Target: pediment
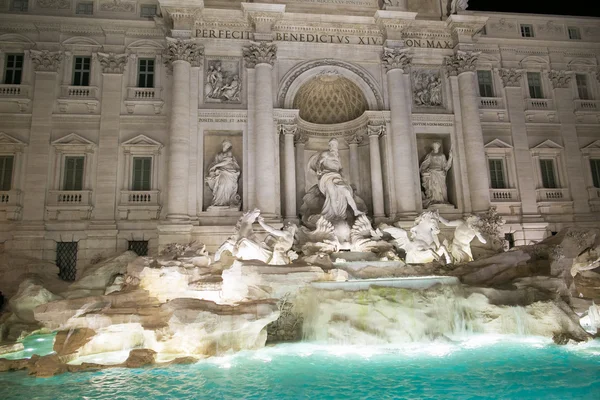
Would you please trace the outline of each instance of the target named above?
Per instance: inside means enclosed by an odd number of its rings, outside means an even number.
[[[91,38],[78,36],[76,36],[65,40],[61,43],[64,45],[79,46],[102,46],[100,43],[95,40]]]
[[[489,149],[511,149],[514,147],[509,144],[497,138],[496,138],[485,145],[484,148]]]
[[[17,34],[3,34],[5,35],[0,35],[0,42],[5,43],[17,44],[21,44],[34,45],[35,43],[30,39],[25,36]]]
[[[593,153],[600,153],[600,140],[597,140],[593,142],[582,148],[581,149],[582,153],[586,154]]]
[[[71,133],[67,135],[52,142],[52,145],[57,146],[57,145],[68,146],[94,146],[96,145],[92,142],[75,133]]]
[[[548,60],[538,56],[528,56],[524,58],[520,61],[520,62],[521,67],[528,67],[526,66],[543,68],[549,66],[549,62]]]
[[[155,146],[162,147],[162,144],[146,136],[146,135],[141,134],[121,144],[124,146]]]
[[[161,51],[165,48],[161,44],[155,41],[150,40],[146,39],[142,39],[134,41],[127,46],[127,49],[145,49],[150,50],[148,49],[159,50]]]
[[[547,149],[556,150],[562,150],[563,148],[562,146],[553,141],[548,139],[544,141],[531,149],[534,150],[543,150]]]
[[[0,132],[0,146],[11,146],[9,145],[16,146],[25,146],[26,144],[18,139],[11,136],[3,132]]]

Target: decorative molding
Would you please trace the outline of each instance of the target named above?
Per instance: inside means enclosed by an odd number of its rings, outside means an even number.
[[[18,152],[22,152],[27,145],[27,144],[18,139],[11,136],[3,132],[0,132],[0,147],[4,151],[13,153]]]
[[[600,140],[595,140],[595,141],[586,146],[581,148],[582,155],[583,154],[588,156],[591,155],[596,155],[600,154]]]
[[[370,138],[370,136],[375,136],[379,137],[380,136],[384,136],[386,133],[386,125],[384,124],[368,124],[367,127],[367,134]]]
[[[476,71],[476,64],[480,53],[476,52],[464,51],[459,50],[453,55],[445,58],[444,64],[446,68],[448,75],[452,76],[456,76],[461,74],[465,72],[472,72]]]
[[[510,20],[506,20],[504,17],[497,22],[491,24],[492,29],[498,31],[505,32],[514,31],[516,27],[516,22],[511,22]]]
[[[564,88],[568,88],[573,75],[567,74],[566,71],[562,70],[557,71],[555,70],[548,71],[548,76],[552,83],[553,89]]]
[[[440,107],[443,105],[442,84],[439,70],[435,70],[413,69],[412,75],[413,87],[413,102],[416,107]]]
[[[563,26],[559,24],[557,24],[553,21],[549,20],[546,24],[539,24],[537,25],[537,29],[542,32],[545,32],[553,34],[561,34],[563,31]]]
[[[412,61],[412,56],[410,53],[410,49],[390,48],[384,48],[381,59],[382,64],[387,72],[394,69],[400,69],[405,73],[407,73]]]
[[[513,146],[497,138],[495,138],[484,146],[485,149],[511,149],[514,147]]]
[[[263,42],[257,43],[252,41],[250,45],[243,48],[243,55],[245,62],[247,68],[255,68],[256,65],[264,63],[268,64],[273,66],[277,56],[277,46],[273,43]]]
[[[155,152],[158,152],[163,146],[161,143],[146,136],[147,135],[140,134],[131,139],[128,140],[122,143],[121,146],[125,151],[130,151],[134,148],[148,150]]]
[[[194,40],[190,40],[167,38],[167,47],[164,52],[164,62],[168,67],[172,68],[172,63],[176,61],[187,61],[193,66],[200,66],[202,63],[202,59],[204,55],[204,48],[196,43]]]
[[[100,11],[117,12],[125,12],[134,13],[136,9],[136,2],[124,2],[120,0],[112,0],[114,1],[100,3]]]
[[[36,3],[37,7],[41,8],[60,9],[70,9],[71,7],[71,0],[37,0]]]
[[[75,133],[71,133],[52,142],[52,146],[54,146],[58,152],[93,152],[96,147],[96,144],[85,138]]]
[[[348,145],[354,144],[355,145],[360,145],[363,141],[365,136],[361,130],[357,131],[352,134],[344,137],[344,139]]]
[[[295,137],[297,133],[298,129],[297,125],[293,124],[279,124],[278,128],[278,132],[282,135],[292,135]]]
[[[531,148],[530,150],[534,151],[536,150],[540,151],[549,150],[554,150],[558,151],[563,150],[563,146],[560,145],[553,141],[549,139],[547,139],[541,143],[536,146]]]
[[[63,52],[59,51],[52,52],[47,50],[30,50],[29,54],[33,63],[35,71],[44,71],[57,72],[60,67],[63,56]]]
[[[503,83],[504,87],[521,87],[521,79],[523,75],[523,71],[512,68],[503,68],[498,70]]]
[[[97,55],[99,61],[102,68],[102,72],[106,74],[122,74],[127,63],[128,59],[128,55],[126,54],[104,53],[98,52]]]

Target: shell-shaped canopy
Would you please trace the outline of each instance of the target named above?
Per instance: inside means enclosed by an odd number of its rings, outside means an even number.
[[[368,107],[367,101],[362,91],[357,85],[347,78],[335,73],[328,73],[324,74],[320,74],[301,86],[294,99],[293,107],[299,110],[299,114],[302,119],[308,122],[319,124],[334,124],[341,123],[353,120],[361,116]]]

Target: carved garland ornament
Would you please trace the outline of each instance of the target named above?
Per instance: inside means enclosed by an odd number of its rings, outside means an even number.
[[[552,70],[548,72],[548,76],[552,83],[554,89],[561,88],[568,88],[572,77],[571,75],[562,70],[558,71]]]
[[[258,43],[252,41],[250,45],[243,48],[243,55],[247,68],[254,68],[256,65],[264,63],[273,66],[276,59],[277,51],[277,46],[273,43],[262,42]]]
[[[395,69],[400,69],[405,73],[409,67],[411,63],[412,57],[409,53],[410,49],[388,48],[384,48],[384,50],[381,59],[383,65],[386,71],[389,71]]]
[[[164,62],[168,67],[172,67],[173,62],[178,61],[187,61],[193,66],[200,66],[202,63],[202,58],[204,55],[204,48],[192,40],[188,40],[167,38],[167,47],[164,52]]]
[[[524,72],[514,69],[500,69],[499,71],[504,87],[521,87],[521,79]]]
[[[476,71],[476,63],[478,58],[481,53],[479,52],[470,52],[458,50],[454,55],[445,58],[445,66],[449,75],[452,76],[456,76],[461,74],[465,72]]]
[[[37,0],[37,6],[40,8],[66,9],[70,9],[71,7],[71,1],[69,0]]]
[[[367,131],[368,136],[374,136],[378,137],[380,136],[384,136],[386,132],[386,126],[382,124],[380,125],[368,124],[367,127],[368,133]]]
[[[98,52],[97,55],[102,68],[102,73],[122,74],[127,63],[128,55],[124,54],[104,53]]]
[[[55,72],[59,69],[61,62],[63,58],[63,53],[59,51],[53,52],[46,50],[39,51],[35,50],[30,50],[30,54],[34,67],[35,71],[48,71]]]

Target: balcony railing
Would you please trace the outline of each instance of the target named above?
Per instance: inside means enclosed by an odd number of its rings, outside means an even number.
[[[490,196],[491,202],[511,202],[518,201],[518,193],[517,189],[490,189]]]
[[[161,90],[160,88],[141,88],[130,87],[128,90],[128,100],[160,100]]]
[[[504,109],[503,99],[498,97],[481,97],[479,103],[479,108],[482,109]]]
[[[97,99],[98,91],[98,87],[84,86],[61,86],[61,97],[68,99]]]
[[[600,102],[595,100],[581,100],[579,99],[574,101],[575,103],[575,110],[578,111],[600,111]]]
[[[29,98],[29,86],[27,85],[0,84],[0,97],[17,98]]]
[[[537,99],[529,98],[531,99],[526,99],[526,109],[529,110],[541,110],[545,111],[548,110],[552,110],[554,109],[554,105],[552,100],[550,99]]]
[[[0,191],[0,208],[4,206],[15,206],[19,205],[20,201],[20,194],[21,192],[17,190],[13,190],[9,191]]]
[[[87,190],[81,191],[49,191],[50,195],[48,201],[48,205],[53,206],[89,206],[91,203],[91,191]]]
[[[121,205],[141,206],[148,205],[153,206],[158,205],[159,199],[159,191],[154,190],[152,191],[121,191]]]
[[[555,189],[536,189],[537,197],[537,201],[540,202],[564,201],[570,201],[569,190],[564,188],[559,188]]]

